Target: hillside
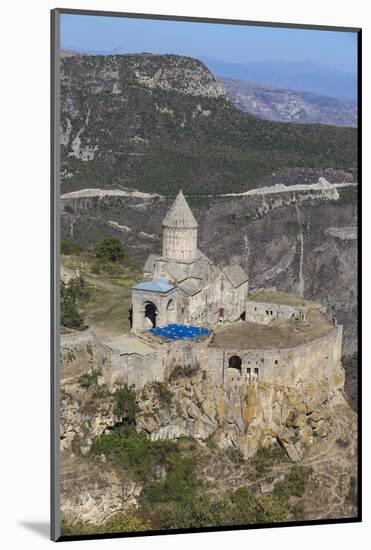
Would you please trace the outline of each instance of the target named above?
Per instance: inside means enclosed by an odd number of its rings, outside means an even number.
[[[268,120],[287,122],[318,123],[339,126],[348,126],[355,127],[357,123],[357,111],[355,102],[342,100],[336,98],[309,92],[297,91],[244,81],[219,78],[226,90],[233,103],[241,109],[252,114]]]
[[[61,88],[62,162],[62,192],[95,187],[107,188],[134,187],[139,190],[171,194],[181,186],[185,192],[192,194],[199,193],[201,187],[204,193],[240,192],[259,185],[261,179],[280,169],[288,167],[335,168],[356,172],[356,131],[351,128],[340,128],[320,125],[286,124],[262,120],[240,110],[229,101],[222,86],[201,62],[194,59],[170,55],[141,54],[108,56],[71,56],[62,58]]]

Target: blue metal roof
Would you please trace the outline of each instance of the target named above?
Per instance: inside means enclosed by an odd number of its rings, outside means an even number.
[[[163,279],[154,279],[152,280],[143,282],[138,284],[133,287],[132,288],[132,289],[137,290],[143,290],[157,292],[165,292],[165,293],[175,288],[174,285],[170,284],[167,280]]]
[[[150,332],[161,337],[172,340],[183,340],[192,339],[201,335],[206,335],[209,333],[208,329],[203,328],[194,326],[174,324],[169,324],[162,327],[158,327],[150,329]]]

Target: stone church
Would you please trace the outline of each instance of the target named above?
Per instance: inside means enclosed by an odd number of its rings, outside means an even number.
[[[217,266],[198,249],[197,244],[198,224],[181,190],[163,221],[162,255],[150,254],[144,266],[144,281],[132,287],[132,326],[134,332],[141,331],[174,323],[201,326],[226,320],[233,321],[245,317],[248,288],[248,276],[242,267],[235,263],[221,269]]]

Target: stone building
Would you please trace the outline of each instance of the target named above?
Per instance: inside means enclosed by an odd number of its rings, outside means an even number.
[[[248,292],[248,276],[240,264],[232,264],[222,269],[217,266],[197,248],[197,236],[198,224],[181,190],[163,221],[162,255],[150,254],[144,266],[144,281],[132,288],[132,312],[133,332],[140,331],[156,326],[164,326],[171,323],[199,325],[212,324],[222,320],[234,321],[245,317],[246,303]]]

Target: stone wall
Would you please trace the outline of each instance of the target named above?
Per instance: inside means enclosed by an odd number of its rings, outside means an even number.
[[[242,383],[251,383],[257,380],[264,380],[277,384],[293,386],[299,383],[311,383],[330,375],[341,367],[342,326],[336,326],[329,335],[298,347],[291,349],[257,350],[248,350],[239,348],[226,350],[210,347],[204,342],[197,343],[186,341],[177,341],[173,343],[164,343],[159,351],[154,353],[143,356],[135,354],[129,355],[112,355],[110,364],[105,367],[104,375],[110,388],[117,384],[134,385],[137,390],[155,381],[166,381],[172,370],[177,366],[194,369],[199,368],[206,373],[207,378],[217,387],[224,387],[233,382]],[[241,362],[239,368],[233,367],[233,357],[239,358]]]
[[[291,349],[258,350],[230,349],[224,353],[223,367],[224,373],[223,383],[227,383],[233,374],[234,379],[240,378],[241,382],[259,379],[267,380],[274,383],[291,386],[300,382],[309,383],[329,375],[340,367],[342,336],[342,327],[337,325],[329,335],[311,342]],[[241,369],[232,368],[231,357],[239,357],[241,361]],[[227,374],[229,370],[233,371],[231,375]]]
[[[111,351],[105,346],[101,344],[93,332],[87,331],[61,335],[60,342],[60,357],[61,361],[60,377],[62,382],[69,378],[73,378],[92,371],[96,371],[101,372],[104,365],[110,363]]]
[[[249,300],[246,303],[246,313],[245,320],[254,323],[266,325],[272,321],[278,319],[288,319],[305,320],[307,311],[307,308],[298,306],[284,305],[275,303],[257,302]]]

